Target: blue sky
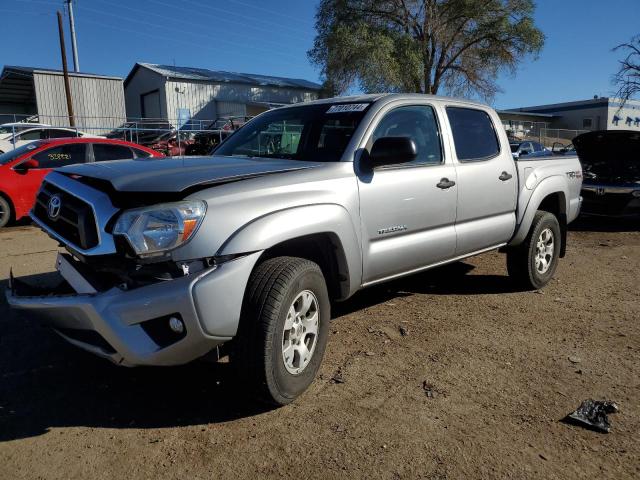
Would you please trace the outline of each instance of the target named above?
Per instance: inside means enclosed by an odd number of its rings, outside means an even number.
[[[307,61],[306,52],[313,43],[316,0],[76,0],[75,8],[81,70],[88,72],[125,76],[136,61],[171,64],[302,78],[319,81],[319,72]],[[528,59],[522,63],[514,76],[506,74],[500,77],[499,84],[504,92],[495,97],[494,107],[505,108],[591,98],[595,95],[607,96],[615,92],[609,80],[616,69],[618,54],[611,52],[613,47],[640,33],[640,0],[537,0],[536,22],[548,39],[538,59]],[[63,0],[0,0],[0,12],[3,18],[0,41],[4,46],[0,60],[1,64],[61,68],[55,11],[62,8]],[[70,45],[67,41],[70,62]]]

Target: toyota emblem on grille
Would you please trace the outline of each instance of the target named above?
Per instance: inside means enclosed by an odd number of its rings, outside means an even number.
[[[48,206],[48,214],[49,218],[53,220],[57,219],[60,214],[62,204],[61,199],[59,195],[54,195],[49,199]]]

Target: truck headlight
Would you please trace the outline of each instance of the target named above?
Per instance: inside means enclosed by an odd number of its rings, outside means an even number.
[[[206,204],[201,201],[182,201],[180,202],[160,204],[148,207],[138,208],[124,211],[116,222],[113,233],[125,237],[135,252],[142,257],[160,253],[177,247],[188,241],[198,228],[206,212]]]

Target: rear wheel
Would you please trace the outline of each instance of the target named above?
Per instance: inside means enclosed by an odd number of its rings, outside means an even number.
[[[0,196],[0,228],[4,227],[8,224],[12,217],[12,211],[11,206],[7,200],[4,197]]]
[[[277,257],[268,260],[257,266],[251,276],[247,287],[240,326],[231,355],[231,359],[238,373],[238,379],[246,388],[256,391],[260,399],[275,405],[287,405],[305,391],[313,381],[322,361],[327,340],[330,317],[330,301],[324,277],[318,265],[305,259],[294,257]]]
[[[538,211],[535,215],[531,228],[524,242],[519,246],[507,251],[507,267],[509,275],[524,288],[537,289],[544,287],[552,278],[556,270],[560,252],[562,239],[558,220],[553,214],[543,211]]]

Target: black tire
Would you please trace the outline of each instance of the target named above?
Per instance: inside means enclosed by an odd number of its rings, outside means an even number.
[[[507,269],[510,276],[522,287],[528,289],[539,289],[545,286],[552,278],[556,270],[561,249],[562,240],[560,226],[556,217],[551,213],[543,211],[537,211],[535,215],[528,235],[521,245],[507,251]],[[541,233],[548,229],[552,233],[553,253],[548,263],[548,267],[543,271],[537,267],[536,259]]]
[[[13,212],[10,204],[4,197],[0,196],[0,228],[4,227],[9,223],[13,216]]]
[[[246,291],[239,329],[230,353],[232,362],[243,391],[254,391],[260,400],[276,406],[287,405],[306,390],[313,381],[322,361],[327,340],[330,317],[330,302],[325,280],[321,270],[317,264],[305,259],[294,257],[276,257],[265,261],[257,266],[251,274]],[[317,333],[314,337],[315,346],[306,366],[297,374],[290,373],[287,369],[283,355],[284,328],[289,310],[296,299],[305,291],[312,292],[316,301],[318,322]],[[310,342],[308,334],[302,338]]]

